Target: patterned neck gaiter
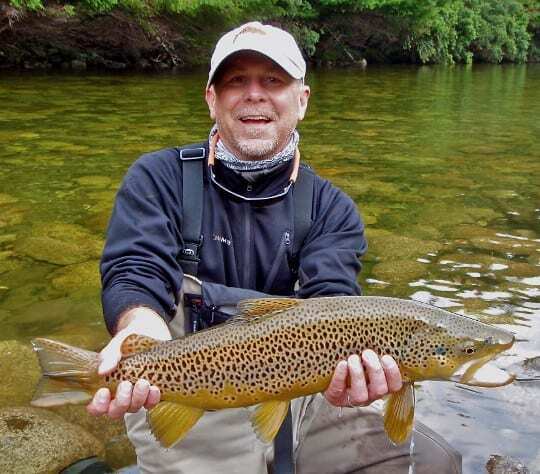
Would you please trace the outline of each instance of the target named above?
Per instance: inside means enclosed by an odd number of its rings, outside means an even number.
[[[272,157],[264,160],[241,160],[234,155],[225,145],[220,138],[217,142],[215,150],[215,157],[223,163],[226,167],[239,172],[250,172],[255,171],[268,170],[293,159],[299,142],[299,132],[295,129],[288,143],[283,150]],[[210,132],[209,139],[217,133],[217,125],[214,125]]]

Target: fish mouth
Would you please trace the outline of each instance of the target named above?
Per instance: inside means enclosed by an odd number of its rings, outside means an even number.
[[[481,387],[499,387],[507,385],[511,383],[515,380],[516,376],[501,369],[492,363],[492,356],[490,355],[464,365],[462,369],[451,376],[449,380],[463,385]]]

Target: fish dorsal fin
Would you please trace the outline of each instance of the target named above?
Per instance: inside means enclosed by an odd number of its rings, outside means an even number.
[[[182,439],[196,423],[204,413],[204,410],[195,407],[187,406],[171,402],[161,402],[148,412],[148,421],[153,434],[163,447],[169,448]]]
[[[414,388],[412,383],[404,383],[401,389],[397,392],[390,395],[385,404],[384,411],[384,425],[386,433],[392,442],[396,444],[401,444],[407,440],[412,430],[414,418],[415,404]]]
[[[284,401],[274,400],[259,404],[251,416],[251,420],[255,433],[260,440],[265,443],[270,443],[276,436],[287,414],[289,406],[289,401]]]
[[[127,336],[122,343],[121,348],[122,357],[127,357],[138,353],[147,351],[164,342],[164,341],[155,339],[150,337],[136,334],[132,334]]]
[[[259,298],[257,299],[249,299],[240,301],[237,306],[239,312],[239,316],[245,318],[256,318],[268,316],[280,313],[304,303],[302,300],[293,298]]]

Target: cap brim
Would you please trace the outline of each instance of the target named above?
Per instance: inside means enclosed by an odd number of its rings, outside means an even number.
[[[272,60],[293,78],[298,80],[303,78],[305,74],[302,74],[301,68],[297,65],[286,55],[278,55],[262,47],[257,48],[243,47],[229,52],[228,54],[219,59],[209,73],[209,78],[207,84],[207,89],[211,85],[217,71],[223,65],[224,61],[233,55],[243,51],[250,51],[258,53]]]

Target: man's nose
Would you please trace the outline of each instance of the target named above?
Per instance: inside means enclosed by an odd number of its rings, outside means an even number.
[[[254,102],[258,102],[266,100],[266,92],[262,84],[257,80],[252,80],[248,82],[245,96],[246,100]]]

